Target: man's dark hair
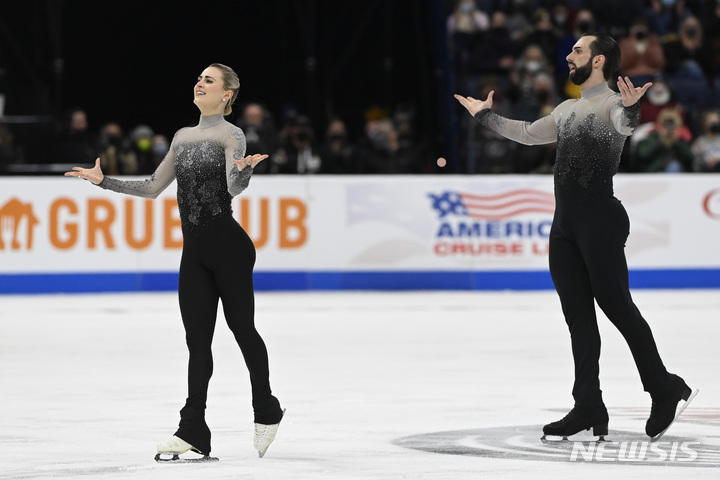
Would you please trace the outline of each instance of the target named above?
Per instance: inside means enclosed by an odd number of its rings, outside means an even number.
[[[605,62],[603,68],[603,73],[605,80],[611,80],[615,75],[619,66],[621,57],[621,51],[616,41],[610,36],[602,34],[592,33],[586,33],[581,36],[592,36],[596,38],[591,42],[590,47],[592,57],[599,55],[605,55]]]

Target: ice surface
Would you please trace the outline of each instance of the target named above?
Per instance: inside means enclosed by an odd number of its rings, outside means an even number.
[[[220,458],[219,463],[171,465],[154,462],[155,444],[174,433],[185,396],[186,353],[176,297],[174,293],[90,295],[0,296],[0,479],[63,478],[155,479],[226,478],[255,479],[495,479],[718,478],[720,462],[720,388],[717,383],[720,295],[717,290],[635,291],[634,299],[651,325],[667,368],[683,376],[700,394],[668,433],[668,442],[694,441],[704,456],[693,462],[571,461],[568,453],[540,444],[541,425],[559,418],[571,407],[572,366],[568,335],[555,292],[257,293],[257,325],[269,348],[272,388],[287,410],[276,441],[261,460],[252,446],[252,419],[247,372],[238,349],[220,315],[214,339],[215,371],[210,387],[207,420],[213,432],[213,455]],[[601,315],[602,346],[601,383],[611,418],[609,439],[641,442],[651,399],[643,390],[626,344],[611,324]]]

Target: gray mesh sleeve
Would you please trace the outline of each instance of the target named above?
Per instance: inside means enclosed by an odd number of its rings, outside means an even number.
[[[609,110],[608,115],[616,131],[621,134],[627,136],[631,135],[639,123],[639,116],[640,107],[639,102],[629,107],[625,107],[622,103],[622,97],[618,94],[609,97],[605,102],[605,108]]]
[[[232,162],[233,159],[240,160],[245,156],[246,150],[246,140],[244,134],[240,128],[232,126],[229,131],[228,139],[225,150],[226,154],[226,170],[228,193],[233,197],[239,194],[247,188],[253,172],[252,168],[248,166],[244,167],[242,170],[238,170],[238,166]]]
[[[156,198],[172,183],[175,178],[174,165],[174,148],[171,146],[170,150],[153,174],[148,178],[140,180],[126,180],[105,176],[102,182],[98,186],[102,188],[120,193],[147,198]]]
[[[475,119],[483,126],[490,129],[511,140],[527,145],[538,145],[552,143],[557,141],[557,127],[553,115],[548,115],[539,119],[534,122],[528,122],[508,119],[497,114],[486,108],[475,114]]]

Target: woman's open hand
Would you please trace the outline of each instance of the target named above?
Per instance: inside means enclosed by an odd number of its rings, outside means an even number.
[[[100,164],[100,158],[96,158],[95,167],[88,169],[80,167],[73,167],[73,170],[65,173],[64,176],[72,176],[87,180],[96,185],[100,184],[104,178],[104,175],[101,169]]]

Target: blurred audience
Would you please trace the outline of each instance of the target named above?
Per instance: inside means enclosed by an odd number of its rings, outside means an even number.
[[[161,134],[155,134],[152,138],[152,150],[153,164],[157,167],[162,161],[165,157],[169,150],[169,142],[167,137]]]
[[[677,101],[669,84],[663,78],[656,78],[652,80],[653,85],[648,90],[645,95],[641,100],[640,107],[640,123],[655,122],[659,111],[667,107],[671,107],[678,111],[682,114],[684,109]]]
[[[713,138],[698,117],[699,110],[720,105],[720,1],[650,0],[589,0],[584,2],[567,0],[504,0],[485,10],[491,16],[491,33],[493,20],[498,13],[503,14],[501,37],[492,41],[498,45],[501,39],[508,43],[507,51],[515,52],[515,61],[508,61],[507,81],[500,75],[498,54],[492,47],[483,49],[493,60],[491,66],[476,62],[478,68],[455,87],[459,92],[478,97],[477,90],[489,78],[496,78],[495,97],[509,103],[509,118],[531,121],[549,112],[563,100],[580,96],[579,88],[569,82],[566,56],[583,33],[597,32],[609,34],[617,38],[623,56],[617,74],[630,77],[637,86],[650,81],[653,85],[641,101],[641,125],[629,140],[631,148],[626,149],[621,167],[622,171],[700,171],[694,165],[688,148],[694,137]],[[481,145],[487,145],[492,136],[483,131],[478,138],[471,121],[462,116],[463,111],[459,108],[458,117],[463,134],[458,150],[460,171],[470,173],[493,171],[508,172],[508,166],[488,159],[469,158],[474,155],[490,155]],[[538,154],[536,147],[514,149],[512,173],[552,171],[552,164],[545,152]],[[548,86],[548,76],[552,77],[554,85]],[[497,165],[487,169],[488,162]]]
[[[645,10],[645,15],[648,20],[651,30],[661,36],[671,35],[677,33],[683,19],[692,14],[691,10],[687,8],[685,0],[650,0],[650,6]]]
[[[420,159],[412,146],[402,141],[396,126],[390,118],[368,120],[365,129],[365,136],[360,144],[359,157],[360,173],[377,174],[421,173],[423,169]]]
[[[699,172],[718,171],[718,112],[720,108],[720,0],[445,0],[447,52],[452,69],[446,76],[449,91],[484,98],[494,90],[494,110],[514,119],[532,121],[549,113],[563,100],[580,97],[579,87],[569,82],[566,57],[582,34],[592,32],[608,33],[617,39],[623,56],[617,74],[630,77],[637,86],[651,80],[653,85],[640,102],[640,123],[623,154],[622,171]],[[532,173],[553,171],[554,145],[535,147],[508,145],[488,131],[482,130],[459,109],[443,120],[457,125],[458,139],[442,138],[444,132],[425,132],[416,124],[433,114],[423,105],[423,115],[416,118],[414,112],[420,102],[441,105],[440,99],[415,99],[415,107],[386,106],[380,110],[368,107],[365,118],[337,118],[337,112],[328,111],[324,118],[309,118],[290,106],[279,112],[277,125],[271,110],[255,100],[245,105],[236,123],[245,133],[248,154],[267,153],[271,159],[260,163],[254,173],[279,174],[421,173],[438,171],[434,160],[447,154],[452,166],[441,171],[457,173]],[[63,118],[49,163],[91,164],[98,155],[106,172],[115,175],[142,175],[152,173],[169,149],[169,139],[141,122],[126,135],[118,123],[108,122],[94,133],[83,108],[73,108]],[[11,125],[0,125],[0,163],[24,162],[23,135]]]
[[[123,135],[122,127],[117,123],[112,122],[106,124],[102,127],[100,132],[99,151],[98,155],[101,161],[101,168],[104,173],[110,175],[135,175],[138,171],[138,166],[137,157],[130,147],[127,139]]]
[[[153,143],[154,131],[150,126],[142,124],[135,127],[130,134],[130,149],[136,157],[137,163],[137,168],[134,174],[141,175],[147,175],[152,174],[157,166],[155,156],[153,150]]]
[[[88,120],[85,110],[78,108],[73,108],[66,113],[61,130],[57,148],[57,154],[55,158],[49,159],[48,163],[58,163],[86,165],[94,163],[97,156],[97,142],[92,132],[89,128]]]
[[[487,14],[478,8],[475,0],[458,0],[454,11],[447,19],[447,31],[451,38],[457,40],[458,34],[467,35],[473,35],[477,33],[485,31],[489,28],[489,18]]]
[[[552,67],[545,56],[542,49],[537,44],[529,44],[515,63],[510,74],[510,85],[508,89],[508,94],[512,101],[516,104],[527,102],[534,94],[534,85],[537,78],[541,76],[546,77],[552,77]]]
[[[12,133],[4,124],[0,123],[0,173],[4,168],[4,166],[13,162],[15,154],[15,148]]]
[[[669,173],[688,172],[692,171],[693,159],[688,132],[679,113],[674,108],[665,108],[659,112],[653,131],[644,139],[639,142],[637,149],[637,171],[648,173],[662,172]]]
[[[682,20],[678,34],[667,38],[665,43],[664,52],[666,60],[665,73],[672,79],[706,81],[707,60],[704,56],[703,45],[703,31],[699,20],[694,16],[688,16]]]
[[[475,48],[469,53],[466,70],[473,74],[494,74],[504,77],[508,75],[514,63],[517,52],[517,46],[510,38],[506,24],[506,15],[501,11],[492,12],[489,30],[476,40]],[[458,74],[458,85],[465,85],[462,80],[466,80],[465,71],[463,75]]]
[[[665,66],[665,58],[662,45],[657,34],[650,32],[646,18],[639,18],[632,23],[627,35],[618,41],[621,52],[621,62],[618,69],[618,75],[628,76],[635,85],[643,85],[662,73]]]
[[[693,170],[697,172],[720,172],[720,112],[716,110],[706,112],[702,118],[702,133],[696,138],[691,147],[694,158],[693,166]]]
[[[278,149],[271,158],[272,167],[272,173],[289,174],[312,174],[321,172],[322,160],[319,154],[312,126],[309,117],[302,115],[290,117],[286,126],[286,136]]]
[[[340,174],[353,173],[359,168],[357,164],[357,151],[355,146],[350,142],[345,124],[341,119],[333,118],[328,125],[325,134],[325,140],[320,150],[320,156],[322,160],[321,173],[332,174]]]
[[[277,150],[279,143],[278,133],[273,123],[271,116],[261,104],[257,103],[249,103],[244,107],[241,118],[236,123],[243,131],[245,135],[247,144],[247,154],[265,154],[272,155]],[[254,173],[267,173],[271,170],[272,162],[261,162],[254,168]]]

